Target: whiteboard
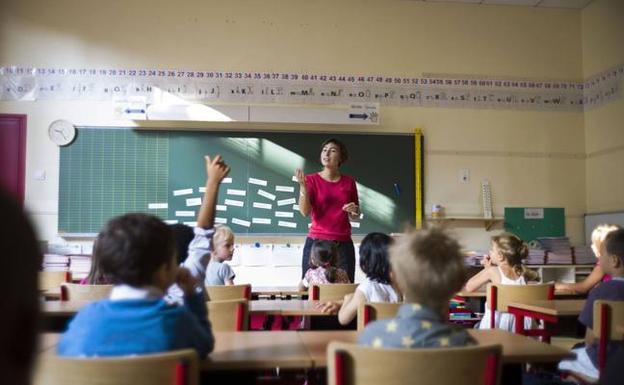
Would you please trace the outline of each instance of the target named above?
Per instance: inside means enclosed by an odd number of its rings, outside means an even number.
[[[614,224],[619,226],[624,227],[624,211],[620,212],[603,213],[595,214],[585,214],[584,222],[585,230],[585,242],[587,245],[591,244],[591,233],[596,226],[600,224]]]

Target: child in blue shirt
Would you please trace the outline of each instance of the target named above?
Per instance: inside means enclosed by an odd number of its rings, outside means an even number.
[[[213,160],[206,156],[206,165],[208,176],[204,198],[198,217],[198,227],[195,231],[195,247],[189,247],[189,256],[181,268],[176,263],[176,247],[171,229],[158,218],[145,214],[128,214],[115,218],[108,222],[98,236],[94,252],[102,270],[112,279],[114,286],[109,299],[92,303],[81,310],[71,322],[67,331],[63,334],[58,347],[58,354],[64,356],[112,356],[155,353],[186,348],[195,348],[202,357],[213,351],[214,341],[207,315],[203,285],[195,278],[202,275],[209,259],[210,236],[214,222],[215,207],[220,181],[229,173],[229,168],[218,155]],[[166,290],[175,282],[185,304],[181,306],[167,302],[163,297]]]
[[[608,233],[602,245],[602,249],[598,255],[599,263],[605,274],[611,275],[611,280],[600,284],[591,290],[579,318],[579,322],[586,326],[585,345],[572,350],[576,355],[576,359],[562,361],[559,365],[560,370],[569,371],[589,382],[594,382],[598,380],[599,374],[597,367],[597,342],[594,337],[593,332],[594,324],[593,315],[594,301],[599,300],[624,301],[624,229],[620,229]],[[607,351],[608,356],[615,355],[616,351],[624,348],[619,344],[609,344]]]
[[[425,231],[416,231],[403,237],[390,249],[390,260],[394,277],[405,298],[406,303],[401,306],[395,318],[375,321],[368,325],[359,337],[360,344],[381,348],[417,348],[462,346],[475,343],[464,328],[452,326],[446,320],[450,298],[462,287],[465,276],[465,267],[459,244],[438,228]]]

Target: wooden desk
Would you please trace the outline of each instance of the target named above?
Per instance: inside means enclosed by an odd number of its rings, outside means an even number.
[[[42,313],[44,317],[72,317],[83,307],[90,303],[89,301],[46,301],[42,303]]]
[[[320,301],[315,301],[291,299],[292,300],[263,300],[251,301],[249,302],[250,314],[274,315],[289,316],[328,316],[317,307]]]
[[[477,330],[471,329],[467,332],[480,344],[500,344],[502,348],[502,357],[503,363],[510,364],[533,363],[558,363],[561,359],[573,357],[572,353],[565,349],[540,342],[534,339],[498,329],[490,330]],[[358,332],[354,331],[307,331],[298,333],[312,359],[314,367],[323,367],[327,365],[326,346],[332,341],[337,341],[351,343],[357,343]]]
[[[41,353],[48,352],[55,352],[60,339],[61,333],[42,333],[39,336],[37,352]]]
[[[585,300],[552,300],[550,301],[532,301],[524,303],[510,303],[508,307],[508,312],[515,315],[515,332],[521,334],[525,334],[524,323],[524,317],[529,317],[535,319],[542,320],[546,322],[557,323],[559,318],[563,316],[578,316],[581,312],[585,304]]]
[[[308,296],[308,291],[300,291],[297,286],[286,286],[266,287],[262,287],[252,286],[252,298],[257,299],[260,297],[280,298],[285,299],[295,297],[303,298]]]
[[[296,331],[262,332],[250,332],[215,332],[215,348],[208,358],[200,363],[201,370],[209,371],[220,370],[251,370],[281,368],[312,368],[312,360]]]
[[[469,298],[486,298],[486,292],[482,290],[471,292],[461,291],[455,294],[458,296]],[[556,298],[566,298],[577,297],[584,296],[574,292],[570,290],[556,290],[554,294]]]

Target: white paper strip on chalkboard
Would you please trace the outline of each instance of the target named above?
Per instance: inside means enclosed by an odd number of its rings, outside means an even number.
[[[258,218],[254,217],[253,219],[252,217],[252,223],[255,224],[271,224],[271,219],[269,218]]]
[[[266,180],[263,180],[255,178],[250,177],[248,180],[249,183],[251,184],[263,186],[267,186],[267,184],[268,184]]]
[[[180,217],[195,217],[195,211],[176,211],[175,214],[175,216]]]
[[[297,227],[297,223],[293,222],[285,221],[278,221],[278,226],[291,228],[295,228]]]
[[[292,186],[283,186],[279,185],[275,187],[275,190],[281,192],[294,192],[294,187]]]
[[[277,211],[275,213],[275,217],[293,218],[294,217],[294,213],[293,212],[289,212]]]
[[[244,206],[244,202],[242,201],[227,199],[225,199],[225,205],[231,206],[242,207]]]
[[[216,210],[219,211],[227,211],[227,206],[225,205],[216,205]]]
[[[227,189],[227,194],[229,195],[242,196],[246,196],[246,192],[245,190],[233,189]]]
[[[168,208],[168,204],[166,203],[149,203],[148,205],[148,209],[166,209]]]
[[[200,193],[204,193],[206,192],[206,188],[204,187],[199,187],[198,190]]]
[[[253,202],[252,206],[255,208],[267,209],[271,210],[272,208],[272,204],[257,202]]]
[[[176,220],[165,220],[164,222],[167,224],[176,224],[180,221]]]
[[[295,204],[296,202],[295,198],[288,198],[290,199],[278,200],[276,205],[281,206],[292,204]]]
[[[197,222],[195,221],[191,221],[187,222],[183,222],[184,224],[188,226],[195,227],[197,226]]]
[[[359,228],[360,227],[360,223],[358,222],[350,222],[351,226],[351,227],[355,228]]]
[[[261,189],[260,189],[257,191],[258,195],[259,195],[271,200],[275,200],[276,198],[276,196],[275,195]]]
[[[225,178],[220,182],[223,184],[230,184],[234,181],[233,180],[231,177],[227,177]]]
[[[297,182],[298,184],[298,180],[296,176],[292,176],[291,179],[293,182]]]
[[[251,222],[237,218],[232,218],[231,223],[239,225],[246,227],[250,227],[251,226]]]
[[[227,224],[227,218],[217,217],[215,217],[215,223],[220,224]]]
[[[189,188],[187,189],[174,190],[172,195],[176,196],[189,195],[193,193],[193,189],[191,188]]]
[[[201,204],[201,198],[188,198],[190,199],[186,199],[186,205],[187,207],[196,206],[200,206]]]

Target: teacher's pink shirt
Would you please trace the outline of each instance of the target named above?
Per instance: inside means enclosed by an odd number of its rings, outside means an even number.
[[[310,174],[305,177],[308,198],[312,207],[311,213],[312,223],[308,236],[312,238],[326,240],[347,241],[351,239],[351,227],[348,215],[342,208],[347,203],[353,202],[359,206],[359,202],[355,180],[351,177],[343,174],[337,182],[330,182],[323,179],[318,173]]]

